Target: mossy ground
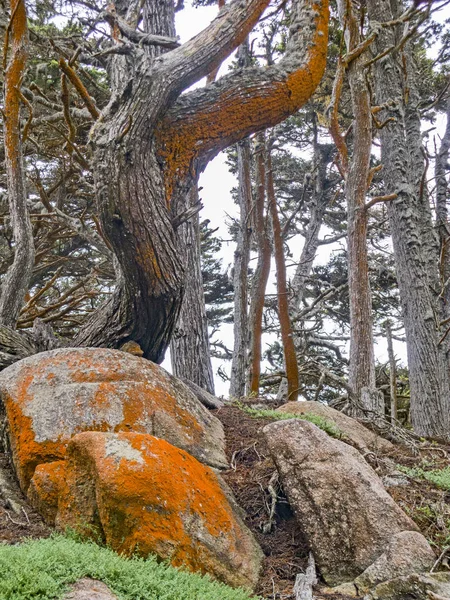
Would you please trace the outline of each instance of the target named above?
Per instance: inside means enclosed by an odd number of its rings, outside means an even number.
[[[271,409],[256,409],[237,404],[238,408],[239,408],[251,416],[257,418],[261,418],[273,420],[284,420],[295,419],[304,420],[312,423],[324,431],[332,437],[339,439],[344,439],[345,435],[334,423],[321,416],[310,414],[284,413]]]
[[[18,545],[0,545],[0,599],[5,600],[53,600],[62,597],[69,585],[82,578],[87,577],[103,581],[122,600],[219,600],[249,600],[252,596],[244,590],[233,589],[204,577],[173,568],[152,558],[144,560],[137,558],[126,559],[108,549],[91,542],[85,542],[59,535],[54,535],[47,539],[31,540]]]

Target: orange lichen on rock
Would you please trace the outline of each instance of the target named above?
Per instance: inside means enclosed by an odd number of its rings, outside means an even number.
[[[49,525],[54,525],[58,507],[58,501],[60,492],[64,485],[66,473],[66,461],[54,461],[54,462],[38,465],[31,480],[27,493],[27,496],[30,503],[42,516]]]
[[[0,393],[7,415],[14,466],[22,489],[26,491],[37,465],[63,459],[67,444],[73,435],[85,431],[133,431],[152,434],[166,439],[174,445],[185,449],[202,461],[217,467],[226,467],[223,430],[219,421],[206,410],[188,388],[167,373],[160,367],[144,359],[116,350],[81,348],[50,351],[27,358],[4,370],[0,375]]]
[[[261,553],[255,541],[238,516],[232,500],[228,498],[216,474],[187,453],[162,440],[146,434],[86,432],[75,436],[68,445],[66,486],[60,497],[57,524],[61,529],[68,526],[102,538],[112,549],[127,555],[138,554],[144,556],[153,553],[177,566],[185,566],[191,570],[209,574],[232,585],[255,586],[259,572]]]

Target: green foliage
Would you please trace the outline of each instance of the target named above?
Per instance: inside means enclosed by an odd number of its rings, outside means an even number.
[[[305,420],[312,423],[324,431],[333,438],[341,439],[345,437],[345,435],[336,425],[336,424],[320,416],[312,414],[303,414],[285,413],[270,409],[255,409],[239,404],[241,409],[250,415],[256,418],[267,418],[275,420],[283,420],[294,419]]]
[[[435,485],[435,486],[445,490],[450,490],[450,467],[446,467],[442,469],[425,470],[420,467],[414,467],[412,468],[400,465],[397,465],[398,470],[411,477],[424,479]]]
[[[166,564],[158,563],[154,556],[147,559],[121,557],[109,549],[100,547],[91,542],[82,542],[59,535],[55,535],[48,539],[32,540],[16,546],[0,545],[0,599],[5,600],[50,600],[62,597],[68,585],[84,577],[88,577],[100,580],[110,587],[120,600],[223,600],[250,600],[251,596],[242,589],[233,589],[205,577],[176,569]]]

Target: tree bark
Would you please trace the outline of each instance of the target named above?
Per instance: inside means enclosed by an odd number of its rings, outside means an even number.
[[[28,48],[28,32],[25,0],[11,0],[10,7],[11,16],[5,37],[5,55],[10,48],[10,56],[4,77],[4,135],[5,157],[9,207],[12,225],[15,248],[14,259],[3,280],[0,297],[0,324],[14,329],[30,282],[34,261],[34,245],[32,227],[27,206],[26,176],[23,162],[21,125],[20,120],[21,95],[20,88],[26,67]]]
[[[406,137],[405,111],[406,113],[402,57],[398,51],[392,51],[374,63],[374,87],[377,104],[384,108],[380,114],[385,126],[380,130],[381,154],[384,181],[387,193],[397,193],[397,198],[387,206],[393,243],[395,261],[406,335],[411,394],[411,420],[416,433],[428,437],[450,438],[450,406],[449,369],[445,345],[440,340],[439,322],[442,320],[440,306],[432,284],[438,279],[436,275],[438,260],[436,255],[432,266],[429,257],[429,245],[431,221],[423,216],[421,192],[417,187],[417,165],[411,154],[411,140]],[[368,0],[367,6],[371,23],[380,23],[394,18],[390,0]],[[391,28],[381,28],[374,44],[376,55],[396,45],[395,31]]]
[[[201,267],[199,224],[198,211],[188,221],[178,227],[177,233],[180,255],[184,257],[186,274],[185,283],[185,292],[179,316],[170,345],[170,353],[173,374],[181,379],[188,379],[214,396],[214,381],[211,361],[208,330]],[[185,204],[185,211],[199,204],[197,184],[194,184]]]
[[[248,268],[250,256],[250,248],[251,230],[249,218],[252,202],[251,165],[250,141],[246,139],[238,144],[237,151],[238,180],[239,184],[238,192],[239,204],[239,225],[236,248],[234,258],[234,274],[233,278],[234,290],[234,325],[233,329],[234,335],[234,344],[230,385],[230,396],[234,398],[245,397],[248,354]]]

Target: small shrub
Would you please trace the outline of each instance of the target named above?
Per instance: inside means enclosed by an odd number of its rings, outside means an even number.
[[[122,600],[219,600],[258,600],[242,589],[234,589],[203,576],[176,569],[164,563],[158,563],[155,557],[143,558],[124,558],[107,548],[101,547],[92,542],[82,542],[60,535],[54,535],[48,539],[32,540],[14,546],[0,545],[0,600],[53,600],[62,597],[69,585],[84,577],[88,577],[102,581]]]
[[[442,469],[425,470],[420,467],[414,467],[412,468],[400,465],[397,465],[398,470],[404,473],[410,477],[412,477],[426,480],[438,487],[445,490],[450,490],[450,467],[446,467]]]

